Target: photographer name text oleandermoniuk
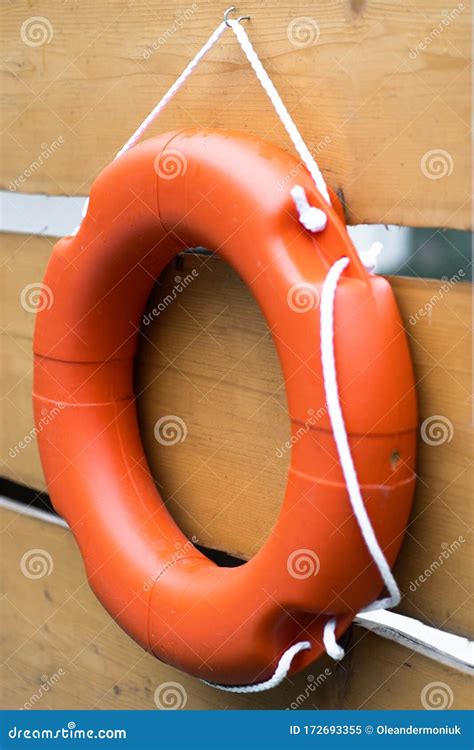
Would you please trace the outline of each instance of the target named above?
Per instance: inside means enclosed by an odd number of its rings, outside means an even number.
[[[400,726],[378,725],[376,729],[377,734],[382,735],[461,735],[461,728],[458,724],[451,726],[447,725],[441,726],[416,726],[412,725],[404,726]]]

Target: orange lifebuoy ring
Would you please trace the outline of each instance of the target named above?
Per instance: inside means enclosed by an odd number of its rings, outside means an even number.
[[[309,177],[292,156],[252,136],[229,132],[192,130],[158,136],[134,148],[108,166],[94,182],[89,208],[77,234],[57,242],[43,281],[51,289],[53,305],[38,313],[35,335],[34,408],[39,422],[42,409],[61,405],[55,418],[37,434],[47,484],[56,510],[68,521],[80,546],[91,587],[108,611],[135,640],[162,660],[205,680],[232,685],[259,682],[271,675],[283,652],[303,637],[312,647],[296,656],[291,671],[304,667],[323,651],[322,631],[329,618],[336,615],[338,636],[348,627],[357,611],[377,597],[384,583],[365,545],[347,496],[325,404],[318,335],[319,309],[315,304],[302,316],[288,303],[290,291],[306,287],[319,290],[331,264],[343,255],[351,260],[338,289],[335,307],[335,347],[339,385],[346,426],[367,512],[389,564],[394,564],[413,500],[416,424],[414,381],[406,338],[390,286],[384,279],[366,273],[349,238],[338,199],[331,193],[332,207],[326,205]],[[166,510],[150,474],[139,435],[132,379],[140,321],[155,278],[181,249],[200,245],[220,252],[252,290],[271,329],[283,371],[294,441],[286,493],[278,520],[265,544],[249,562],[236,568],[220,568],[189,543]],[[328,218],[326,228],[314,236],[301,227],[288,191],[298,178],[313,206],[324,208]],[[291,565],[297,552],[317,553],[318,575],[292,575]],[[303,430],[313,409],[319,420]]]

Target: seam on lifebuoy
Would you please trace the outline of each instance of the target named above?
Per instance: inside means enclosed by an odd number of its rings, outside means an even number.
[[[165,226],[160,207],[160,187],[162,183],[156,170],[155,169],[156,178],[155,176],[156,192],[156,215],[160,225],[165,235],[172,236],[172,237],[178,245],[183,245],[183,242],[177,233],[174,231],[175,227],[169,229]],[[196,128],[187,127],[189,128],[184,128],[172,134],[172,135],[160,152],[160,156],[165,152],[176,139],[186,132],[192,132]]]
[[[157,585],[163,578],[166,572],[167,572],[181,562],[185,560],[196,559],[202,560],[202,556],[191,554],[188,556],[186,555],[180,558],[165,564],[158,574],[152,576],[153,580],[153,584],[150,590],[148,599],[146,631],[147,636],[148,648],[150,652],[154,653],[151,641],[151,634],[150,630],[151,626],[151,607],[153,594]]]
[[[308,419],[305,421],[289,416],[290,422],[303,427],[308,431],[319,432],[329,435],[333,434],[331,428],[326,428],[311,424]],[[362,432],[352,431],[348,434],[349,438],[363,438],[372,437],[376,438],[381,437],[394,437],[394,433],[384,432]],[[400,436],[411,433],[418,425],[414,422],[413,426],[401,429],[396,434]]]
[[[336,488],[344,487],[346,486],[344,481],[334,481],[320,478],[313,476],[294,468],[290,464],[289,471],[290,472],[308,481],[312,482],[315,486],[320,485]],[[376,484],[368,484],[360,483],[361,490],[377,490],[381,489],[387,491],[391,491],[397,489],[397,488],[413,482],[416,478],[416,474],[414,473],[406,479],[399,480],[396,484],[388,485],[382,483]]]
[[[33,392],[33,396],[51,404],[60,405],[63,407],[69,406],[75,408],[97,406],[109,406],[118,403],[122,404],[124,402],[128,401],[131,403],[135,403],[135,396],[133,395],[122,397],[108,401],[80,402],[69,402],[62,400],[55,400]]]

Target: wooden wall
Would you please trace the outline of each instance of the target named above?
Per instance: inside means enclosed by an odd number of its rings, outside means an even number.
[[[11,563],[3,570],[3,585],[6,595],[0,604],[3,633],[1,652],[3,666],[0,692],[2,708],[73,709],[155,709],[170,682],[178,685],[179,704],[188,709],[228,709],[341,708],[366,709],[423,708],[422,697],[436,681],[447,686],[441,689],[452,709],[469,709],[471,678],[355,626],[344,662],[336,665],[328,658],[321,659],[274,691],[250,695],[236,695],[218,691],[160,662],[139,648],[106,613],[90,591],[84,576],[82,561],[70,534],[66,529],[5,510],[0,510],[0,521],[2,552]],[[20,560],[29,550],[40,545],[50,557],[42,557],[50,572],[35,580],[19,574]]]
[[[247,27],[257,50],[331,185],[344,193],[349,221],[466,228],[471,224],[469,143],[470,113],[470,0],[448,6],[443,0],[396,2],[389,0],[324,0],[313,4],[302,0],[248,0],[241,9],[253,17]],[[99,170],[108,163],[223,18],[223,5],[211,0],[162,0],[158,2],[119,0],[84,0],[80,3],[62,3],[51,0],[19,0],[2,9],[3,66],[1,71],[3,148],[2,187],[54,194],[86,194]],[[161,117],[152,132],[202,125],[248,130],[288,148],[288,139],[230,30]]]
[[[338,0],[309,4],[301,0],[263,1],[239,8],[253,17],[247,31],[332,186],[343,193],[348,221],[466,228],[470,227],[469,96],[470,3],[448,8],[439,0],[406,3]],[[289,437],[283,383],[269,333],[248,291],[230,269],[215,258],[187,255],[167,269],[150,305],[155,306],[180,277],[196,270],[196,280],[149,327],[138,358],[136,373],[141,429],[151,467],[173,514],[188,536],[195,535],[203,545],[244,558],[252,557],[272,527],[283,493],[289,452],[277,453]],[[222,17],[222,8],[212,0],[195,3],[85,0],[80,4],[21,0],[3,7],[0,35],[4,49],[1,70],[3,144],[0,186],[11,192],[81,195],[187,63]],[[67,530],[3,510],[2,555],[9,561],[4,578],[4,707],[20,707],[40,688],[42,677],[66,671],[37,706],[41,708],[153,708],[155,687],[177,679],[187,692],[187,708],[284,708],[308,690],[309,676],[331,671],[317,691],[309,690],[303,708],[418,708],[423,687],[437,680],[450,686],[453,709],[468,706],[466,676],[355,627],[347,660],[337,667],[324,660],[276,692],[250,699],[217,693],[144,655],[105,614],[89,592],[78,553]],[[404,596],[398,611],[454,633],[469,636],[472,620],[472,426],[469,408],[471,373],[470,328],[470,286],[461,281],[444,288],[442,281],[392,278],[392,284],[405,321],[415,365],[420,413],[418,481],[415,506],[396,572]],[[22,289],[40,282],[54,241],[48,237],[3,233],[1,246],[0,343],[2,353],[1,476],[43,491],[44,483],[34,438],[31,406],[33,313],[21,305]],[[288,148],[288,141],[229,31],[152,131],[202,125],[248,130]],[[187,439],[171,448],[154,440],[154,424],[161,414],[177,414],[187,423]],[[55,569],[41,581],[27,580],[19,568],[23,553],[37,546],[49,551]],[[426,430],[440,425],[442,438],[426,439]]]

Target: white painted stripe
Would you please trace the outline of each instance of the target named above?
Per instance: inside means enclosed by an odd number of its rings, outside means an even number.
[[[4,496],[0,495],[0,508],[1,508],[42,521],[48,523],[56,525],[65,528],[69,528],[66,522],[60,517],[50,512],[42,510],[30,505],[11,500]]]
[[[0,190],[0,231],[32,235],[46,235],[52,237],[62,237],[72,233],[80,223],[82,216],[82,209],[88,197],[51,196],[36,194],[29,194]],[[384,251],[377,264],[377,273],[388,273],[401,266],[407,254],[410,228],[391,225],[359,225],[348,227],[348,232],[358,251],[365,250],[375,242],[382,242]]]
[[[378,635],[419,653],[437,662],[466,673],[473,674],[474,670],[474,643],[466,638],[428,626],[415,619],[386,610],[379,610],[357,615],[355,622],[359,625],[374,632]],[[52,514],[24,504],[13,501],[0,495],[0,507],[16,513],[34,518],[43,522],[55,524],[63,528],[69,528],[64,520]]]
[[[74,228],[80,223],[82,216],[82,208],[85,202],[86,197],[51,196],[36,194],[28,194],[1,190],[0,195],[0,231],[34,235],[45,235],[53,237],[62,237],[71,233]]]
[[[453,668],[474,675],[474,642],[468,639],[424,624],[416,619],[385,610],[378,610],[367,613],[361,613],[356,616],[355,622],[379,635],[420,653],[435,661],[443,663]]]

